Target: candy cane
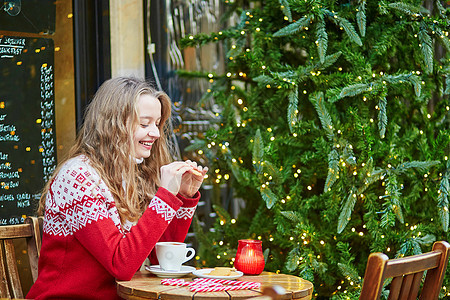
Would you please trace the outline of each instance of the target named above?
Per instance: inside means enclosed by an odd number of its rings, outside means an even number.
[[[184,279],[162,279],[161,282],[161,284],[165,285],[178,286],[188,286],[189,282],[185,282]]]
[[[239,290],[248,289],[248,287],[242,286],[206,286],[198,285],[200,286],[194,285],[190,287],[191,292],[192,291],[201,292],[207,292],[226,291]]]
[[[262,285],[261,284],[256,282],[240,281],[227,280],[221,279],[201,278],[197,278],[193,280],[196,282],[201,282],[216,283],[232,285],[246,285],[251,284],[252,286],[252,288],[258,288]]]
[[[233,290],[252,289],[256,289],[260,287],[260,283],[243,281],[235,281],[216,279],[208,279],[202,278],[200,279],[193,279],[195,281],[187,282],[183,279],[162,279],[160,283],[164,285],[177,286],[182,286],[189,287],[190,291],[200,292],[219,291]],[[225,284],[231,284],[229,285],[223,285]]]

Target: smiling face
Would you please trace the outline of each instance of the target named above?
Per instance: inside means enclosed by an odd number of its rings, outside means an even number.
[[[139,123],[134,132],[134,143],[136,159],[147,158],[150,156],[152,145],[160,136],[161,108],[162,110],[161,102],[156,98],[147,94],[141,94],[137,102],[137,106],[139,114]]]

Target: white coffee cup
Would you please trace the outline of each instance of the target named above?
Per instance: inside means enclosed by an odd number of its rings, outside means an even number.
[[[193,258],[195,254],[195,249],[188,247],[185,243],[177,242],[159,242],[155,244],[156,255],[161,269],[167,271],[180,271],[183,263]]]

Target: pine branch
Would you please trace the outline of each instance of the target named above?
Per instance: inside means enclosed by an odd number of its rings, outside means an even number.
[[[356,84],[348,86],[343,88],[339,96],[340,98],[347,97],[355,96],[359,94],[363,93],[369,90],[371,86],[370,84],[364,84],[360,83],[362,84]]]
[[[389,75],[385,75],[385,80],[392,84],[403,83],[405,83],[412,84],[414,88],[415,94],[419,98],[421,94],[422,85],[421,80],[417,75],[410,74],[412,73],[407,74]]]
[[[446,18],[447,18],[446,14],[446,10],[443,6],[440,0],[436,0],[438,1],[435,1],[436,7],[438,11],[440,17],[445,19]]]
[[[395,225],[396,216],[394,212],[394,208],[395,209],[390,201],[386,201],[383,205],[384,211],[383,209],[381,217],[380,226],[383,228],[394,227]]]
[[[226,57],[237,57],[242,53],[246,42],[245,38],[241,37],[237,39],[233,45],[230,50],[226,53]]]
[[[359,36],[353,26],[347,19],[340,17],[335,14],[332,15],[334,16],[329,18],[337,25],[341,27],[342,27],[349,37],[351,41],[355,42],[357,45],[362,46],[362,42]]]
[[[278,197],[272,192],[270,188],[266,186],[267,187],[261,187],[260,189],[260,193],[262,197],[266,204],[267,209],[271,209],[276,202],[278,202]]]
[[[285,265],[287,269],[291,272],[295,271],[298,268],[301,254],[299,249],[296,247],[297,248],[293,248],[289,253],[287,257]]]
[[[287,16],[289,21],[292,22],[292,15],[290,7],[289,1],[285,0],[279,0],[280,5],[283,12],[285,16]]]
[[[346,146],[345,147],[341,156],[342,159],[345,159],[345,161],[348,165],[355,166],[356,166],[356,158],[354,155],[354,153],[352,147],[347,146],[349,145],[348,141],[344,140]]]
[[[287,119],[289,128],[291,133],[293,132],[293,125],[296,123],[298,111],[298,89],[296,88],[290,92],[288,96],[289,102],[287,113]]]
[[[356,282],[360,282],[359,276],[358,272],[351,263],[341,262],[340,261],[337,265],[339,269],[339,270],[345,278],[349,278],[353,281]]]
[[[407,80],[411,83],[412,83],[414,87],[415,95],[418,97],[420,97],[421,93],[422,85],[421,81],[419,77],[415,75],[412,75],[407,78]]]
[[[319,58],[322,65],[325,61],[326,53],[328,45],[328,35],[326,31],[325,24],[325,23],[322,16],[320,19],[319,17],[316,27],[316,35],[317,37],[316,44],[318,48]]]
[[[341,210],[338,220],[337,232],[340,233],[344,230],[349,221],[350,221],[353,210],[356,203],[357,197],[353,189],[352,189],[347,198]]]
[[[240,168],[237,163],[234,163],[230,161],[228,161],[228,164],[233,174],[233,175],[236,179],[236,180],[242,184],[244,184],[249,180],[245,180],[240,170]]]
[[[326,56],[324,62],[322,63],[317,64],[312,68],[318,70],[323,70],[329,67],[335,63],[338,60],[342,53],[341,51],[336,52],[336,53]]]
[[[273,34],[274,37],[278,37],[292,35],[302,30],[309,25],[310,21],[313,19],[313,15],[308,15],[303,17],[297,21],[285,27],[284,27]]]
[[[412,161],[410,162],[405,162],[399,165],[394,171],[397,174],[405,173],[409,171],[409,169],[414,168],[418,170],[420,172],[425,172],[432,167],[440,163],[440,161]]]
[[[247,10],[242,10],[241,14],[240,15],[239,22],[235,28],[236,30],[240,30],[244,28],[246,25],[246,21],[248,21]]]
[[[418,35],[419,40],[421,44],[421,51],[423,55],[424,63],[424,71],[427,73],[432,73],[433,71],[433,45],[432,40],[427,30],[421,26],[422,27],[419,32]]]
[[[379,109],[378,118],[378,126],[380,137],[383,139],[385,137],[385,133],[387,124],[387,113],[386,109],[387,103],[386,96],[385,98],[384,96],[380,98],[378,105]]]
[[[411,16],[416,16],[417,14],[421,15],[421,11],[424,9],[413,5],[402,2],[394,2],[396,3],[392,3],[388,4],[389,7],[397,10]]]
[[[445,96],[446,95],[450,95],[450,76],[448,73],[445,77],[445,83],[446,87],[444,91]]]
[[[276,80],[275,80],[271,77],[267,75],[260,75],[258,76],[253,78],[253,81],[260,83],[264,85],[271,85],[275,86],[277,84]]]
[[[383,169],[376,169],[378,170],[374,170],[367,175],[364,180],[364,185],[359,188],[358,190],[358,194],[362,194],[369,186],[377,181],[381,180],[385,174],[385,170]]]
[[[255,169],[259,174],[261,171],[261,163],[263,158],[264,152],[264,147],[261,134],[260,129],[257,129],[256,133],[254,138],[253,145],[252,159],[254,164]]]
[[[447,51],[450,51],[450,39],[446,36],[445,35],[440,28],[436,28],[434,31],[436,36],[438,37],[441,44],[445,47]],[[438,0],[437,2],[439,2]]]
[[[332,141],[334,137],[334,133],[332,121],[330,114],[329,114],[327,109],[326,109],[324,101],[323,92],[313,93],[309,98],[310,100],[313,104],[318,114],[319,119],[321,122],[323,128],[326,132],[327,136],[330,141]]]
[[[275,183],[279,183],[281,181],[282,175],[282,174],[278,168],[274,166],[271,162],[266,160],[262,163],[264,171],[271,175],[273,178]]]
[[[438,191],[437,204],[439,216],[441,221],[444,232],[448,232],[449,222],[449,203],[450,183],[450,160],[447,163],[447,169],[442,178],[439,187]]]
[[[409,238],[402,243],[399,250],[396,254],[396,257],[402,257],[410,255],[415,255],[420,254],[422,253],[420,245],[417,240],[413,238]]]
[[[338,152],[334,149],[328,154],[328,173],[325,184],[324,189],[324,193],[330,190],[333,185],[337,180],[339,176],[339,156]]]
[[[362,37],[365,37],[366,29],[366,1],[364,0],[359,0],[359,3],[356,15],[357,22],[360,33]]]
[[[291,211],[282,211],[279,213],[288,219],[293,223],[297,224],[303,221],[301,217],[297,212]]]
[[[394,212],[398,219],[402,224],[404,223],[404,219],[402,209],[400,203],[400,198],[401,194],[400,192],[400,188],[398,184],[397,178],[395,174],[389,171],[389,175],[386,180],[387,184],[386,185],[386,191],[390,201],[392,203],[392,207]]]
[[[213,208],[216,213],[221,220],[225,221],[229,221],[231,218],[228,212],[222,207],[218,205],[213,205]]]

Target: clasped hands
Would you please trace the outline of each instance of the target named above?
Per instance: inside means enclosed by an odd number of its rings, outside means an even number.
[[[197,163],[189,160],[185,161],[179,161],[173,162],[167,165],[162,166],[160,170],[161,178],[161,186],[170,192],[174,195],[177,195],[179,193],[184,197],[189,198],[193,197],[200,187],[203,181],[204,177],[208,170],[208,168],[197,165]]]

